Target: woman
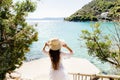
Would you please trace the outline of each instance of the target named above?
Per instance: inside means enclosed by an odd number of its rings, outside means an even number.
[[[68,76],[67,73],[64,68],[62,62],[62,57],[66,56],[67,57],[71,56],[73,53],[73,51],[66,45],[68,44],[66,44],[58,39],[59,38],[56,38],[52,39],[45,43],[44,47],[43,48],[43,52],[48,55],[49,55],[49,56],[51,60],[51,67],[49,75],[50,75],[50,80],[68,80]],[[61,51],[62,46],[63,47],[66,48],[69,52],[70,53],[65,53]],[[47,47],[49,48],[48,52],[46,48]]]

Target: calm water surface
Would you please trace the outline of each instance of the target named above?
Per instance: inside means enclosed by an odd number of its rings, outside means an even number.
[[[90,25],[96,23],[94,22],[69,22],[61,20],[28,20],[26,21],[30,23],[31,24],[36,24],[37,22],[37,27],[35,27],[39,34],[38,37],[39,35],[39,39],[38,41],[33,43],[30,48],[31,48],[31,51],[30,52],[26,54],[27,59],[29,60],[39,58],[45,57],[41,52],[43,46],[46,41],[51,38],[56,37],[57,37],[63,40],[73,49],[74,53],[74,57],[84,58],[88,60],[97,66],[101,71],[108,72],[111,70],[110,65],[107,63],[102,63],[94,57],[89,56],[87,52],[87,50],[84,43],[84,40],[80,39],[81,31],[81,30],[88,29],[86,30],[91,30],[91,29]],[[101,29],[103,32],[104,33],[109,33],[108,28],[111,29],[112,29],[114,25],[113,24],[112,22],[100,22],[102,23],[101,25]],[[64,48],[63,50],[65,51]]]

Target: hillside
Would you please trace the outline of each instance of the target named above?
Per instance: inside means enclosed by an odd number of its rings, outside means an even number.
[[[97,21],[102,19],[103,21],[103,19],[110,20],[119,20],[120,18],[120,0],[92,0],[92,1],[84,6],[80,9],[70,16],[66,18],[65,19],[65,20],[70,21]]]

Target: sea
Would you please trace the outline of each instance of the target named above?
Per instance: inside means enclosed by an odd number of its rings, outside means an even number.
[[[95,57],[88,55],[88,51],[86,47],[85,42],[82,38],[81,40],[82,31],[81,33],[82,30],[87,30],[92,31],[92,27],[90,27],[96,23],[97,22],[88,21],[90,22],[74,22],[64,21],[64,19],[62,18],[55,18],[57,19],[50,18],[47,18],[43,19],[27,19],[27,22],[31,25],[37,25],[34,27],[38,33],[38,40],[37,42],[33,42],[33,43],[30,47],[30,52],[26,53],[26,61],[29,61],[42,58],[47,57],[42,53],[42,49],[44,45],[44,43],[48,41],[49,39],[54,38],[58,38],[62,40],[67,43],[68,46],[72,49],[74,53],[73,57],[82,58],[87,59],[88,60],[101,70],[102,73],[107,74],[112,73],[112,71],[113,69],[109,63],[102,62],[98,59]],[[100,26],[100,28],[103,34],[110,34],[112,30],[113,32],[114,26],[114,22],[100,21],[99,20]],[[63,49],[61,50],[65,51],[67,50]]]

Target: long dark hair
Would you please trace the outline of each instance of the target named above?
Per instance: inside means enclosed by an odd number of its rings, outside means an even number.
[[[51,60],[52,66],[54,70],[58,70],[59,68],[60,55],[60,50],[51,50],[50,48],[49,53],[49,55]]]

